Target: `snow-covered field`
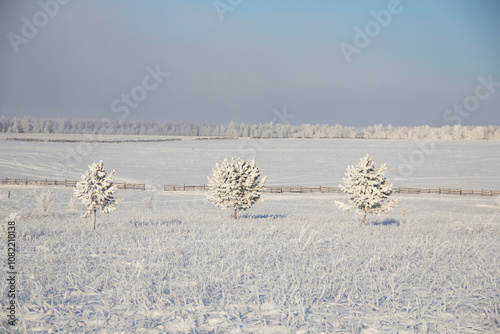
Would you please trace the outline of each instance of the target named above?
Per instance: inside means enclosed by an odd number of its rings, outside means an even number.
[[[115,169],[117,182],[144,183],[149,187],[163,188],[163,184],[188,184],[199,185],[206,184],[213,167],[224,159],[235,156],[255,160],[263,174],[268,176],[268,185],[299,186],[336,186],[341,182],[348,165],[355,165],[363,155],[370,154],[377,165],[387,162],[387,179],[397,187],[462,187],[472,189],[485,189],[500,190],[500,176],[497,171],[500,164],[500,141],[436,141],[333,139],[277,139],[195,140],[191,137],[176,137],[184,140],[159,143],[124,143],[120,144],[23,142],[1,140],[8,137],[23,137],[22,134],[0,134],[0,173],[0,177],[44,179],[66,179],[78,180],[85,169],[93,162],[103,159],[106,169]],[[138,139],[161,139],[156,136],[127,136],[67,135],[23,135],[29,138],[43,138],[96,139],[109,140],[116,138],[125,140]]]
[[[387,179],[396,186],[461,187],[469,189],[500,189],[500,143],[491,141],[437,142],[432,146],[413,141],[369,140],[234,140],[200,141],[186,140],[160,143],[92,144],[0,141],[0,178],[67,179],[77,180],[91,162],[102,159],[107,170],[116,169],[116,181],[147,183],[147,191],[118,191],[116,197],[124,199],[115,212],[97,216],[97,229],[93,232],[91,219],[82,219],[83,207],[74,210],[69,205],[73,189],[60,187],[0,186],[0,198],[2,229],[6,230],[8,218],[16,220],[18,332],[142,332],[146,333],[193,332],[319,333],[323,332],[494,333],[500,330],[500,209],[494,197],[435,195],[393,195],[399,202],[394,210],[381,216],[369,216],[367,226],[360,227],[360,216],[338,210],[333,201],[345,199],[341,194],[263,194],[265,202],[257,204],[234,221],[230,210],[223,211],[209,203],[201,192],[162,192],[163,184],[204,184],[216,162],[235,156],[254,159],[270,185],[313,185],[336,186],[341,181],[347,165],[355,164],[368,152],[377,164],[388,162]],[[54,195],[54,206],[44,215],[37,209],[36,198],[47,189]],[[5,313],[8,285],[6,279],[0,279],[1,306]],[[411,174],[400,167],[403,160],[414,161]],[[2,255],[7,253],[6,233],[2,233]],[[1,331],[10,330],[3,319]],[[5,269],[7,260],[4,255],[0,260]]]

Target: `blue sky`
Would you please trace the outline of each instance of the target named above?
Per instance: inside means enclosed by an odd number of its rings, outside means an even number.
[[[500,2],[494,0],[402,1],[304,1],[288,0],[96,1],[41,0],[37,1],[2,1],[0,7],[0,114],[8,116],[29,116],[56,118],[178,120],[190,121],[262,123],[288,121],[293,124],[320,123],[365,126],[373,124],[412,125],[500,125]],[[276,120],[276,110],[284,111],[285,106],[290,118]],[[341,45],[355,47],[358,51],[347,56]],[[453,108],[468,102],[468,110]],[[484,80],[492,82],[488,87],[482,87]],[[373,13],[378,13],[382,21],[377,21]],[[366,45],[355,43],[361,39]]]

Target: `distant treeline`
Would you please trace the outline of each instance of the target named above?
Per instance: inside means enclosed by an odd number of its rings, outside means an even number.
[[[82,139],[60,139],[38,138],[6,138],[6,140],[16,141],[35,142],[47,142],[70,143],[82,142],[91,143],[135,143],[142,142],[140,143],[147,142],[161,142],[180,141],[181,139],[174,138],[162,139],[148,139],[126,140],[104,140]]]
[[[254,124],[237,124],[233,122],[227,125],[204,122],[143,121],[139,120],[132,121],[116,120],[112,121],[71,119],[45,119],[30,117],[16,118],[8,118],[3,115],[0,119],[0,132],[5,133],[60,134],[109,134],[132,135],[198,136],[274,138],[355,138],[378,139],[434,139],[457,140],[500,140],[500,126],[463,126],[459,125],[436,127],[424,126],[406,127],[387,126],[377,125],[361,128],[337,125],[313,125],[309,124],[295,125],[278,123]]]

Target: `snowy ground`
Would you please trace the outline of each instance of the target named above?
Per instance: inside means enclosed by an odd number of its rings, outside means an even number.
[[[73,209],[68,206],[73,191],[69,188],[0,186],[1,221],[4,231],[9,217],[15,219],[17,228],[17,275],[19,332],[142,332],[146,333],[187,332],[318,333],[322,332],[493,333],[500,331],[500,208],[493,197],[421,195],[399,195],[395,210],[379,217],[370,215],[367,226],[360,227],[360,217],[338,210],[333,203],[344,198],[341,194],[264,194],[265,202],[257,204],[234,221],[231,212],[220,210],[209,203],[201,192],[175,193],[160,191],[162,184],[204,184],[214,164],[234,155],[254,158],[272,185],[338,185],[347,165],[354,164],[366,153],[370,153],[377,164],[387,162],[390,181],[396,186],[460,186],[477,189],[499,189],[500,142],[437,142],[434,149],[411,175],[400,175],[396,171],[400,158],[406,159],[419,148],[417,141],[337,140],[195,141],[191,139],[167,143],[93,144],[78,160],[68,161],[62,175],[58,165],[68,149],[78,150],[78,144],[19,142],[2,141],[0,160],[0,177],[77,179],[93,160],[104,159],[106,168],[116,169],[117,181],[146,182],[148,191],[118,191],[117,197],[125,199],[114,213],[98,215],[96,231],[91,230],[91,219],[80,218],[83,208]],[[36,198],[47,189],[54,195],[54,205],[46,215],[36,208]],[[7,281],[3,278],[0,282],[2,310],[6,308]],[[3,232],[2,254],[6,254],[6,236]],[[246,150],[250,145],[260,145],[254,151]],[[6,256],[0,259],[5,269]]]
[[[116,169],[116,182],[144,183],[151,188],[163,188],[163,184],[186,184],[199,185],[206,184],[213,167],[224,159],[236,156],[255,160],[263,174],[268,176],[268,185],[299,186],[336,186],[341,183],[347,166],[356,164],[363,155],[370,154],[377,165],[386,162],[388,168],[387,179],[397,187],[462,187],[470,189],[483,189],[500,190],[500,176],[497,171],[500,164],[500,141],[434,141],[335,139],[278,139],[196,140],[190,137],[179,137],[182,141],[155,143],[124,143],[120,144],[20,142],[1,140],[13,134],[0,134],[0,173],[0,177],[19,178],[79,179],[84,170],[93,162],[102,159],[105,163],[105,169]],[[53,137],[46,135],[24,135],[30,138],[86,138],[90,135],[57,135]],[[146,136],[116,136],[124,140],[150,138]]]

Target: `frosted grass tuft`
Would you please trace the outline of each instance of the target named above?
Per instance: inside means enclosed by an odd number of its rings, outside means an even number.
[[[176,193],[158,196],[156,210],[144,212],[149,205],[147,192],[123,193],[125,200],[137,203],[109,214],[96,231],[92,231],[87,222],[65,205],[56,206],[61,218],[22,216],[17,223],[23,238],[18,251],[19,265],[19,314],[29,333],[37,328],[77,332],[86,331],[163,332],[167,331],[226,332],[239,328],[245,331],[297,331],[326,332],[345,331],[357,333],[368,330],[421,332],[434,328],[439,331],[459,331],[465,328],[487,331],[498,330],[498,286],[500,251],[498,222],[483,207],[462,205],[460,212],[428,215],[443,208],[439,197],[399,198],[407,213],[404,218],[393,214],[368,221],[364,229],[354,224],[352,215],[336,209],[334,205],[335,196],[319,195],[284,196],[270,194],[258,209],[253,209],[240,221],[234,221],[231,214],[221,217],[219,210],[205,201],[186,212],[186,205]],[[64,199],[72,191],[62,189],[53,195],[58,199]],[[192,194],[184,201],[203,199],[203,194]],[[461,200],[467,203],[483,203],[484,198]],[[31,192],[20,190],[19,197],[29,198]],[[8,285],[1,281],[0,292],[5,293]],[[422,207],[429,209],[419,215],[415,214]],[[35,203],[25,210],[36,209]]]

